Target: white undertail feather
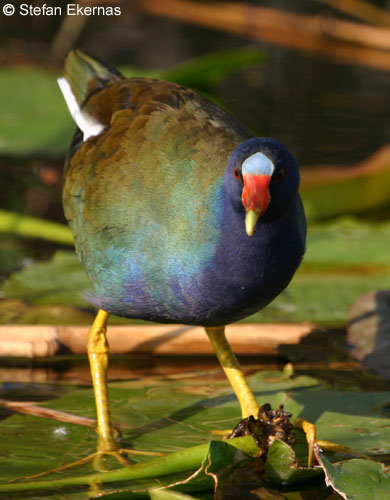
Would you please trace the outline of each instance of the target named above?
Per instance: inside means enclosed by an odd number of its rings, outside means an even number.
[[[84,141],[93,136],[100,134],[106,127],[84,111],[81,110],[72,91],[70,84],[65,77],[56,79],[61,90],[71,115],[79,128],[83,133],[83,137]]]

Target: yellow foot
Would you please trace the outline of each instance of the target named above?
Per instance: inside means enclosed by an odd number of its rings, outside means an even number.
[[[315,425],[301,418],[297,418],[294,423],[294,426],[303,430],[305,434],[308,445],[308,467],[312,466],[314,454],[314,448],[317,443],[316,434],[316,429]]]
[[[162,456],[166,453],[144,451],[124,448],[119,449],[115,450],[98,451],[74,462],[63,465],[37,474],[14,479],[13,481],[36,479],[50,474],[66,470],[92,462],[96,471],[97,470],[101,471],[105,468],[102,465],[102,459],[106,456],[112,456],[124,467],[130,466],[132,465],[123,455],[133,454],[151,456]]]
[[[313,452],[317,449],[316,453],[322,450],[341,453],[348,454],[361,458],[372,460],[373,458],[367,455],[361,454],[348,447],[335,443],[328,441],[321,440],[317,440],[316,435],[316,429],[315,425],[301,418],[297,418],[294,423],[294,427],[302,429],[305,433],[308,445],[308,467],[311,467],[315,453]]]

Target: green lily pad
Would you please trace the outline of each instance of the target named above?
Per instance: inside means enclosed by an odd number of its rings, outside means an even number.
[[[30,155],[58,156],[64,153],[71,140],[75,128],[71,119],[69,119],[67,110],[56,81],[56,75],[40,68],[28,67],[1,67],[0,72],[0,84],[2,99],[2,104],[0,112],[0,154],[20,157]]]
[[[249,48],[244,48],[240,49],[230,49],[203,55],[180,64],[166,71],[164,75],[165,79],[176,82],[182,85],[197,89],[203,91],[209,92],[227,76],[230,74],[261,63],[265,60],[266,56],[264,52],[257,49]]]
[[[7,297],[14,299],[22,299],[29,303],[37,305],[51,305],[70,304],[74,306],[84,307],[88,304],[82,297],[83,292],[90,288],[90,284],[85,272],[73,251],[58,251],[51,260],[40,262],[19,272],[13,273],[10,278],[5,284],[3,289]]]
[[[207,382],[207,389],[202,394],[198,387],[206,384],[197,377],[187,379],[155,380],[143,385],[138,381],[117,382],[110,385],[111,412],[115,426],[121,430],[123,447],[147,451],[158,451],[170,454],[162,458],[134,455],[128,456],[140,465],[95,475],[90,464],[62,472],[40,484],[38,488],[67,488],[67,499],[78,500],[81,491],[71,491],[77,485],[87,485],[94,481],[103,481],[102,492],[116,499],[133,498],[130,494],[139,495],[156,486],[170,486],[185,493],[191,493],[215,487],[215,479],[206,474],[214,469],[206,467],[192,478],[193,473],[205,465],[204,458],[211,455],[216,476],[222,480],[248,459],[245,455],[237,455],[236,442],[242,451],[253,455],[255,448],[251,436],[220,443],[211,431],[231,429],[240,419],[239,405],[225,382]],[[318,380],[308,377],[288,377],[284,372],[262,372],[248,379],[260,404],[268,402],[274,407],[284,404],[287,411],[316,423],[319,438],[351,447],[357,452],[369,454],[390,454],[390,420],[382,413],[389,400],[388,393],[365,393],[327,390]],[[35,473],[74,461],[94,452],[96,444],[96,436],[93,428],[7,412],[0,423],[2,466],[0,470],[0,482],[5,483],[10,479]],[[95,410],[92,390],[68,386],[27,385],[11,387],[7,384],[6,389],[17,396],[19,390],[30,391],[23,398],[44,400],[43,406],[93,418]],[[275,483],[305,481],[318,474],[318,469],[305,469],[306,444],[302,434],[298,433],[299,444],[292,449],[276,441],[271,447],[266,472]],[[113,458],[108,458],[105,465],[109,469],[119,467]],[[0,491],[24,488],[16,482],[15,487],[0,485]],[[35,499],[48,498],[43,494],[36,493]]]
[[[362,274],[366,274],[385,271],[390,272],[390,261],[388,247],[388,243],[390,232],[390,221],[378,222],[369,222],[348,216],[344,216],[329,222],[309,224],[307,236],[307,249],[302,266],[305,271],[338,270],[346,272],[356,270]]]
[[[343,326],[347,323],[348,312],[352,304],[361,296],[373,290],[390,289],[390,274],[366,275],[354,272],[345,274],[340,272],[318,273],[308,273],[303,270],[299,270],[286,290],[279,295],[269,306],[252,316],[245,318],[244,322],[252,323],[265,322],[300,322],[307,321],[332,326]]]
[[[345,325],[350,307],[360,296],[373,290],[390,289],[390,262],[388,250],[388,242],[390,231],[390,222],[370,223],[348,217],[344,217],[327,223],[313,223],[308,225],[307,250],[303,262],[288,288],[265,309],[246,319],[247,322],[275,321],[296,322],[311,320],[316,323],[332,325]]]
[[[0,72],[0,85],[2,100],[0,112],[0,154],[19,157],[30,155],[39,155],[45,157],[58,157],[64,155],[69,146],[75,127],[74,123],[69,114],[56,81],[58,74],[36,67],[1,67]],[[147,76],[174,81],[202,90],[211,91],[214,85],[229,74],[262,61],[264,57],[262,51],[244,48],[219,52],[200,57],[167,70],[157,70],[150,72],[134,67],[123,68],[123,72],[127,77],[138,76]]]
[[[301,463],[307,463],[307,447],[305,444],[304,437],[302,434],[298,443],[300,450],[301,460],[299,461],[296,447],[292,447],[280,440],[275,440],[269,448],[265,469],[266,477],[270,482],[279,485],[294,484],[309,480],[323,474],[322,468],[318,466],[308,468]]]
[[[326,483],[341,495],[346,500],[360,500],[365,499],[388,500],[390,493],[390,472],[381,464],[370,460],[358,459],[354,459],[333,464],[323,455],[320,453],[318,457],[325,472]]]
[[[151,499],[152,500],[195,500],[195,498],[188,495],[185,495],[176,491],[168,490],[152,490],[148,492]]]
[[[308,217],[312,220],[321,220],[348,214],[365,215],[371,211],[377,211],[382,210],[384,214],[388,213],[389,192],[390,180],[390,162],[379,171],[375,171],[351,178],[347,175],[343,178],[328,180],[324,179],[320,182],[306,186],[303,182],[302,191],[303,200]]]
[[[149,495],[151,500],[196,500],[194,497],[174,491],[170,490],[162,490],[154,489],[156,490],[151,490],[149,491]]]
[[[83,476],[78,476],[49,480],[25,481],[13,485],[5,484],[0,484],[0,492],[17,492],[39,490],[47,490],[53,488],[66,488],[78,485],[88,485],[132,481],[131,486],[120,491],[115,491],[107,496],[111,498],[128,498],[123,495],[128,492],[136,495],[145,494],[149,488],[160,486],[180,488],[193,491],[212,489],[217,489],[219,482],[233,467],[242,461],[247,461],[248,457],[240,451],[242,449],[253,454],[257,448],[251,437],[244,437],[225,442],[212,441],[206,444],[186,449],[134,465],[105,472],[99,472]],[[102,490],[99,486],[99,497],[103,494]]]
[[[294,322],[309,321],[332,325],[342,325],[346,322],[349,308],[358,297],[370,291],[390,288],[390,263],[388,257],[388,236],[390,229],[389,223],[368,223],[348,218],[343,218],[331,223],[309,225],[307,251],[304,261],[288,288],[265,309],[245,319],[246,322]],[[91,287],[74,251],[60,251],[49,261],[36,264],[13,274],[4,285],[3,290],[7,298],[21,300],[31,305],[89,307],[82,297],[83,293]],[[32,315],[25,313],[17,316],[19,323],[26,323]],[[58,322],[55,316],[52,321],[45,316],[45,323]]]
[[[341,391],[320,389],[300,394],[296,393],[292,394],[294,401],[301,404],[303,408],[298,416],[316,424],[318,439],[334,442],[350,448],[359,453],[370,455],[380,455],[390,453],[390,420],[386,414],[386,409],[390,401],[390,395],[385,392],[365,392]]]

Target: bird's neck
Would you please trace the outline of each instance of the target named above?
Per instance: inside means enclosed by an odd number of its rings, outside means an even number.
[[[288,212],[275,219],[260,218],[257,224],[255,235],[249,237],[245,230],[245,210],[237,208],[237,204],[224,188],[221,194],[223,200],[224,212],[221,217],[221,236],[216,257],[216,272],[220,274],[220,278],[228,269],[230,282],[261,289],[263,281],[270,289],[270,295],[274,283],[282,284],[284,289],[301,261],[305,244],[304,228],[300,228],[298,213],[299,209],[298,194],[296,200],[289,208]],[[275,295],[281,291],[275,291]]]

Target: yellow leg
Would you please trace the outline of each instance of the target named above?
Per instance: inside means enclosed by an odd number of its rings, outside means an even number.
[[[205,329],[215,350],[216,354],[223,369],[240,403],[242,414],[242,418],[246,418],[252,415],[256,418],[258,417],[259,407],[254,395],[248,384],[236,358],[225,336],[225,326],[219,327],[206,327]]]
[[[116,450],[119,448],[114,439],[110,416],[108,399],[107,376],[108,354],[109,348],[106,336],[106,329],[109,313],[99,310],[88,334],[88,342],[87,347],[94,392],[97,416],[97,432],[99,436],[99,451],[103,452]]]
[[[108,354],[109,348],[106,336],[106,330],[109,313],[103,310],[98,310],[98,312],[88,334],[87,348],[96,406],[97,420],[98,446],[96,452],[72,463],[65,464],[60,466],[37,474],[15,479],[34,479],[42,477],[52,473],[63,471],[74,467],[92,462],[94,469],[100,471],[104,469],[102,458],[107,455],[113,457],[125,467],[131,465],[122,455],[133,454],[151,456],[160,456],[165,454],[163,453],[121,448],[115,439],[116,432],[111,423],[108,398],[107,377]],[[98,483],[91,484],[94,493],[100,492],[100,487]]]

